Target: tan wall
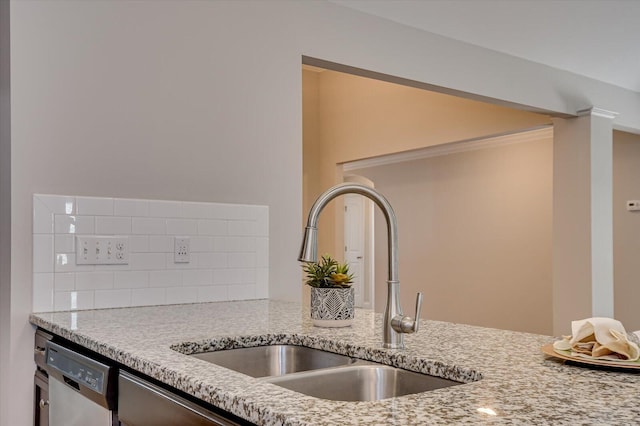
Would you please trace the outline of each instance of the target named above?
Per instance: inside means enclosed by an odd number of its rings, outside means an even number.
[[[614,253],[614,293],[615,315],[625,326],[629,330],[640,330],[640,212],[630,212],[626,210],[625,204],[627,200],[640,200],[640,136],[616,131],[614,135],[613,153],[614,163],[613,209]]]
[[[321,153],[320,146],[319,97],[318,83],[319,73],[303,69],[302,88],[303,102],[302,106],[303,118],[303,138],[304,142],[303,147],[303,212],[303,223],[306,223],[307,215],[309,210],[315,199],[323,191],[320,182],[320,164],[319,157]]]
[[[399,226],[401,296],[404,310],[412,312],[416,292],[421,291],[426,295],[422,314],[427,318],[514,330],[550,334],[552,329],[551,275],[552,161],[552,137],[546,139],[365,169],[358,172],[374,181],[377,187],[389,200],[397,213]],[[376,309],[382,310],[386,299],[384,281],[386,274],[386,232],[382,218],[377,216],[376,225]]]
[[[312,187],[315,193],[342,181],[342,170],[337,165],[345,162],[451,142],[510,132],[550,123],[550,119],[545,116],[394,84],[331,71],[314,74],[317,79],[318,89],[321,152],[318,156],[320,164],[319,186]],[[342,239],[342,216],[334,213],[342,210],[341,200],[337,199],[322,214],[319,229],[319,251],[341,255]],[[303,80],[310,76],[315,73],[303,73]]]
[[[331,71],[318,73],[319,95],[320,144],[322,148],[319,159],[321,163],[319,181],[323,190],[342,181],[341,169],[335,166],[341,163],[478,137],[505,133],[550,123],[550,119],[545,116],[408,87]],[[333,201],[334,209],[328,207],[322,218],[322,226],[319,230],[319,245],[323,251],[341,253],[342,215],[334,213],[342,211],[341,199]]]
[[[319,157],[321,153],[320,146],[320,123],[318,117],[319,112],[318,87],[318,73],[307,70],[302,70],[302,92],[303,132],[303,181],[302,179],[303,191],[302,197],[303,202],[301,227],[305,226],[310,208],[317,197],[322,191],[320,179],[320,164]],[[308,286],[303,286],[302,295],[302,300],[308,300],[310,292]],[[305,275],[301,272],[301,276]]]
[[[320,117],[322,128],[321,137],[323,149],[330,150],[326,160],[333,159],[342,162],[377,156],[455,141],[517,130],[550,123],[549,117],[399,85],[335,72],[324,72],[319,74],[320,94]]]

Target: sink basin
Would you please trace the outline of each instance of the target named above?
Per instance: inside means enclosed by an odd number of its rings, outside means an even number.
[[[272,345],[255,347],[224,350],[189,355],[209,362],[256,378],[270,376],[279,376],[287,374],[311,370],[322,369],[353,364],[356,360],[347,356],[301,346],[287,345]]]
[[[355,365],[346,367],[315,371],[270,379],[266,381],[285,388],[314,397],[340,401],[372,401],[418,393],[461,384],[463,384],[459,382],[382,365],[374,364],[370,365]]]
[[[257,378],[262,381],[274,384],[313,397],[339,401],[374,401],[424,392],[461,384],[463,383],[359,359],[326,351],[296,345],[270,345],[254,347],[223,350],[192,354],[190,356]]]

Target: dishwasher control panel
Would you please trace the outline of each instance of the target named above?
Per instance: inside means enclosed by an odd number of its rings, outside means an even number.
[[[109,371],[110,367],[95,360],[51,342],[47,342],[46,363],[49,369],[54,369],[62,375],[66,384],[79,390],[81,385],[97,393],[105,394],[105,384]]]

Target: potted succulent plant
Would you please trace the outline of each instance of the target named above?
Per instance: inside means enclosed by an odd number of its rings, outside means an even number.
[[[311,316],[314,325],[322,327],[344,327],[352,324],[354,316],[354,300],[353,275],[349,271],[349,267],[346,263],[342,264],[325,254],[319,262],[307,263],[302,267],[306,275],[306,284],[311,287]]]

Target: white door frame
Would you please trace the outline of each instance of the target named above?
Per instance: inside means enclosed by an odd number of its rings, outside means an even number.
[[[363,252],[364,261],[363,266],[362,288],[361,307],[369,309],[374,309],[375,282],[374,231],[374,203],[366,197],[362,197],[364,200],[363,217],[364,225],[364,231],[362,235],[363,240],[361,246],[364,247]],[[349,182],[358,183],[374,188],[373,182],[365,177],[354,175],[347,175],[343,177],[344,182]],[[349,231],[347,228],[349,221],[344,220],[344,235],[348,235]]]

